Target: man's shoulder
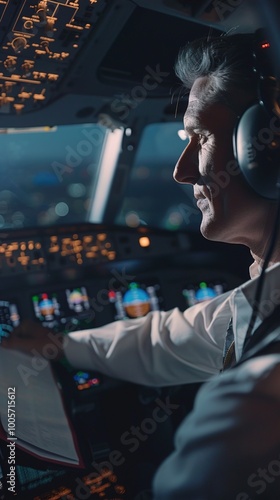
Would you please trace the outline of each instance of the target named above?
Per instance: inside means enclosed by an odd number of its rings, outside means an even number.
[[[220,390],[223,388],[228,394],[237,392],[241,395],[252,397],[255,394],[267,394],[280,400],[280,342],[274,345],[274,352],[260,355],[249,359],[237,366],[223,373],[213,381],[213,390]]]
[[[280,342],[278,348],[279,352],[261,355],[247,360],[241,364],[219,375],[215,376],[210,380],[204,384],[199,393],[204,405],[207,404],[207,399],[212,405],[214,401],[221,402],[222,406],[226,406],[230,407],[230,400],[234,406],[242,404],[242,400],[247,406],[249,399],[251,403],[254,398],[270,397],[280,405]]]
[[[239,366],[231,370],[232,379],[239,383],[243,381],[249,381],[251,384],[253,389],[257,391],[262,391],[265,387],[266,391],[268,389],[272,396],[274,392],[276,396],[280,398],[280,342],[274,345],[274,352],[263,354],[247,360]]]

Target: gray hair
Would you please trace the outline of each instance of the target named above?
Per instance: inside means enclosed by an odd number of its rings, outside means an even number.
[[[241,89],[249,91],[254,95],[257,91],[258,81],[258,76],[255,70],[256,61],[254,55],[256,43],[256,36],[253,34],[237,34],[233,35],[223,35],[218,37],[198,39],[190,43],[180,50],[174,70],[188,92],[197,78],[204,76],[209,76],[209,90],[214,98],[220,98],[226,94],[230,94],[233,89]]]

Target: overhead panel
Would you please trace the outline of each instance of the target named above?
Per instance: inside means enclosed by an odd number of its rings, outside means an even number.
[[[20,114],[38,110],[50,101],[66,73],[93,31],[108,3],[108,0],[89,0],[29,1],[15,2],[11,0],[1,0],[0,5],[1,44],[0,51],[0,114]]]

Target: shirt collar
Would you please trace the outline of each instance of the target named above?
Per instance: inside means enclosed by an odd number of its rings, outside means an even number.
[[[255,295],[258,282],[258,276],[255,277],[234,290],[230,298],[230,306],[233,319],[233,329],[235,337],[236,355],[237,361],[241,355],[244,340],[252,313],[252,309],[255,298]],[[258,315],[255,324],[255,330],[259,325],[263,319],[271,314],[275,307],[280,304],[280,263],[277,263],[267,269],[263,285],[262,294],[259,306]]]

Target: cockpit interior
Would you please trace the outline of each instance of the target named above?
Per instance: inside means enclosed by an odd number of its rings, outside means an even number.
[[[246,247],[208,241],[200,235],[201,214],[195,203],[192,186],[173,181],[173,169],[188,140],[183,128],[183,116],[189,99],[174,71],[174,65],[179,49],[188,42],[204,36],[221,35],[231,32],[253,32],[270,22],[274,2],[246,0],[0,0],[0,337],[0,342],[24,319],[30,319],[66,336],[69,332],[98,327],[120,319],[137,318],[156,310],[184,309],[231,289],[249,278],[248,269],[253,259]],[[154,388],[121,381],[94,371],[76,370],[63,362],[53,365],[53,376],[83,461],[64,462],[62,449],[60,460],[43,455],[40,450],[18,445],[14,452],[5,438],[0,440],[0,500],[16,494],[9,489],[10,460],[16,455],[14,474],[17,498],[35,500],[148,500],[152,498],[151,484],[156,468],[172,449],[174,434],[181,420],[191,409],[199,384]],[[35,379],[41,368],[32,366],[22,371],[22,381]],[[30,389],[26,408],[35,414],[40,404]],[[32,432],[41,432],[47,442],[55,439],[37,422]],[[7,383],[2,383],[0,417],[2,421]]]

